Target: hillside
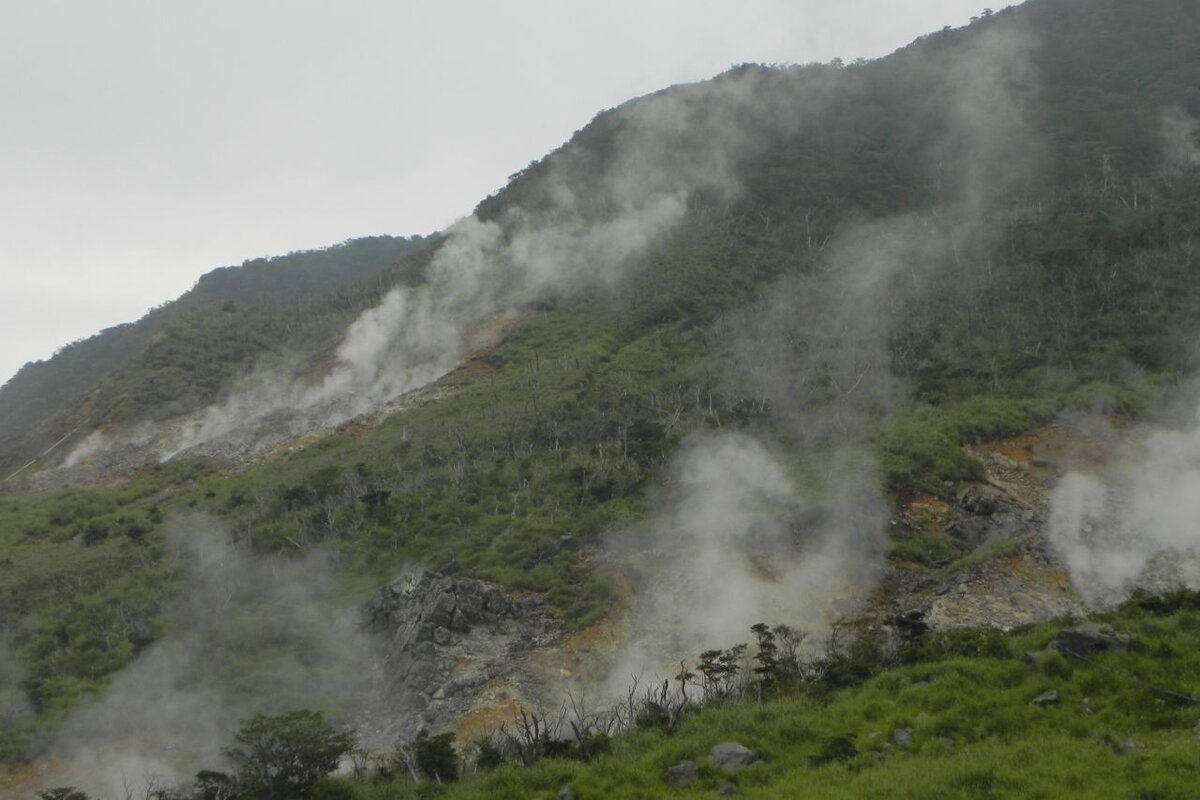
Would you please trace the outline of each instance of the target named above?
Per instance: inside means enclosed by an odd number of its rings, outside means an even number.
[[[1133,592],[1195,586],[1198,564],[1189,503],[1200,451],[1194,420],[1200,293],[1192,246],[1200,221],[1200,9],[1188,1],[1031,0],[869,62],[781,67],[741,65],[707,82],[671,87],[604,112],[439,238],[361,244],[375,278],[313,288],[300,313],[269,289],[205,287],[206,303],[182,308],[62,405],[39,407],[42,439],[76,431],[66,445],[0,490],[0,756],[108,786],[149,754],[162,773],[183,780],[200,768],[231,768],[220,750],[247,717],[313,707],[353,727],[372,749],[416,741],[417,732],[475,731],[563,698],[621,696],[628,677],[696,671],[700,653],[744,642],[756,622],[807,632],[805,658],[821,664],[832,636],[863,658],[844,681],[688,717],[678,734],[633,732],[593,767],[556,758],[474,779],[463,796],[551,796],[569,783],[580,797],[654,795],[664,769],[726,737],[745,738],[765,756],[736,786],[750,797],[797,793],[815,774],[848,795],[939,777],[942,796],[1051,796],[1055,785],[1119,780],[1166,798],[1179,795],[1178,758],[1195,722],[1185,710],[1138,716],[1139,696],[1113,670],[1192,699],[1197,693],[1189,593],[1159,618],[1150,595],[1113,612]],[[1098,612],[1147,641],[1112,669],[1089,662],[1023,666],[1019,654],[1042,646],[1073,617]],[[340,785],[329,796],[408,796],[395,772],[371,786]],[[885,753],[870,737],[909,727],[920,743],[912,753]],[[1027,701],[1057,680],[1067,703],[1050,718]],[[1038,746],[1052,775],[1039,784],[1015,774]],[[383,633],[363,634],[356,615],[387,606]],[[434,585],[444,594],[412,600],[404,587]],[[1085,781],[1066,762],[1075,755],[1098,770]],[[741,653],[745,674],[761,663],[762,647]],[[1147,751],[1113,761],[1127,736]],[[972,688],[993,680],[997,691],[968,704]],[[869,646],[901,637],[908,655]],[[1103,696],[1102,723],[1079,715]]]
[[[89,338],[65,345],[48,360],[29,363],[0,388],[0,472],[10,473],[83,422],[100,423],[111,411],[112,397],[82,418],[77,407],[88,402],[84,397],[119,366],[141,358],[150,362],[145,369],[187,371],[194,365],[211,369],[214,362],[223,359],[237,364],[253,360],[267,343],[250,339],[282,339],[278,324],[270,319],[290,312],[297,318],[314,305],[329,304],[331,296],[351,291],[389,269],[404,257],[429,245],[433,238],[380,236],[351,240],[324,250],[298,252],[279,257],[248,260],[238,267],[222,267],[203,275],[187,293],[150,311],[138,321],[109,328]],[[177,384],[161,388],[156,395],[136,401],[139,414],[162,402],[185,403],[184,390]],[[185,340],[166,360],[161,353],[144,354],[156,339]],[[215,353],[200,340],[192,353],[193,341],[223,335],[227,341]],[[200,376],[215,389],[226,376]],[[139,394],[139,387],[120,386],[121,396]],[[233,314],[237,314],[237,331],[227,330]],[[242,339],[240,351],[230,351],[230,343]],[[199,332],[213,327],[223,330]]]

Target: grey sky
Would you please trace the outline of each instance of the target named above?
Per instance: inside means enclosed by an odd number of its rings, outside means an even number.
[[[59,346],[138,316],[188,289],[204,271],[250,258],[321,246],[359,235],[429,233],[468,213],[477,201],[504,185],[506,177],[560,144],[600,110],[673,83],[707,78],[739,62],[796,63],[882,55],[926,32],[965,22],[984,8],[980,0],[611,0],[589,3],[542,0],[412,2],[408,0],[106,0],[0,0],[0,383],[27,361],[48,357]]]

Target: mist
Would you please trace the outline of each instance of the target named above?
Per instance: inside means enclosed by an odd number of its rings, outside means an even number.
[[[829,466],[828,480],[815,485],[797,479],[783,458],[754,437],[731,433],[695,436],[686,442],[675,458],[670,482],[648,532],[637,531],[636,560],[645,565],[636,605],[626,621],[627,642],[610,672],[608,692],[621,692],[632,675],[661,675],[681,658],[694,659],[705,649],[730,646],[747,638],[752,624],[785,624],[808,633],[826,633],[830,624],[855,612],[880,572],[886,539],[882,532],[888,511],[869,461],[840,452]]]
[[[1161,139],[1163,147],[1164,168],[1169,172],[1177,172],[1200,166],[1200,120],[1196,120],[1179,107],[1172,107],[1163,110],[1161,122]]]
[[[445,376],[473,352],[494,342],[509,320],[536,298],[616,286],[646,248],[675,227],[697,201],[721,206],[739,194],[737,166],[761,147],[764,139],[794,119],[798,109],[765,107],[758,93],[763,75],[750,72],[644,97],[601,115],[613,142],[611,153],[599,161],[595,154],[565,145],[533,170],[532,188],[516,187],[521,202],[507,204],[495,219],[470,216],[450,227],[420,286],[398,286],[350,325],[337,348],[334,366],[316,382],[263,371],[244,378],[224,400],[191,419],[176,422],[177,432],[166,432],[159,451],[164,460],[197,446],[227,439],[258,450],[316,426],[329,426],[378,409],[390,401]],[[67,459],[72,464],[95,452],[95,440],[88,440]]]
[[[1189,427],[1180,430],[1158,429],[1147,432],[1115,451],[1110,467],[1093,472],[1072,472],[1063,477],[1053,493],[1048,535],[1053,547],[1068,568],[1074,588],[1088,602],[1100,608],[1121,601],[1135,588],[1158,590],[1176,587],[1200,588],[1200,426],[1200,414]]]
[[[997,24],[955,62],[928,65],[946,96],[945,132],[925,153],[937,203],[929,210],[847,222],[828,240],[797,256],[797,266],[764,290],[757,303],[718,322],[712,334],[728,357],[716,384],[725,397],[743,396],[764,412],[765,420],[746,430],[713,429],[692,435],[673,456],[645,523],[611,537],[609,555],[637,568],[637,592],[626,619],[627,643],[613,665],[611,679],[623,687],[630,674],[653,672],[708,649],[744,642],[753,623],[788,624],[819,642],[832,623],[859,611],[885,568],[889,503],[870,439],[911,403],[907,388],[891,370],[891,336],[911,303],[937,278],[951,273],[966,283],[990,244],[985,217],[1040,163],[1031,117],[1038,87],[1027,58],[1034,41],[1025,33]],[[397,287],[348,327],[331,368],[314,381],[254,375],[162,447],[163,458],[227,438],[253,443],[268,420],[279,437],[377,410],[448,373],[473,351],[487,344],[534,299],[620,285],[641,254],[693,211],[724,208],[740,195],[739,166],[804,116],[822,114],[822,94],[837,77],[815,79],[798,97],[792,86],[778,105],[761,71],[750,70],[641,99],[601,117],[614,143],[603,160],[582,148],[566,147],[513,183],[513,203],[457,222],[432,260],[423,285]],[[179,703],[229,708],[224,685],[195,680],[178,693]],[[122,675],[92,720],[121,712],[132,679]],[[134,666],[173,675],[172,649],[165,643]],[[234,721],[219,713],[207,718],[209,750]]]
[[[235,544],[219,521],[204,514],[170,519],[166,526],[167,558],[179,568],[182,577],[163,621],[166,634],[117,675],[96,701],[80,704],[61,727],[46,759],[52,773],[44,778],[49,785],[76,785],[101,800],[121,800],[129,788],[138,797],[147,786],[172,786],[191,779],[199,769],[221,769],[226,763],[219,750],[230,743],[241,722],[256,713],[276,713],[303,708],[321,709],[347,720],[368,698],[369,644],[358,630],[356,608],[339,610],[327,599],[334,565],[320,553],[292,560],[254,556]]]
[[[818,647],[834,622],[859,612],[885,567],[890,506],[870,439],[911,403],[906,386],[892,372],[892,333],[934,281],[948,276],[967,287],[991,244],[986,214],[1034,172],[1043,155],[1032,117],[1038,89],[1029,61],[1033,38],[1021,30],[998,24],[948,69],[946,135],[929,147],[931,177],[943,201],[929,210],[850,222],[797,258],[801,266],[777,280],[751,307],[728,316],[714,330],[715,345],[730,353],[720,384],[729,405],[758,407],[770,418],[753,432],[712,432],[689,439],[673,459],[669,482],[650,527],[619,538],[614,551],[643,546],[639,597],[627,620],[630,639],[609,679],[615,691],[633,674],[664,674],[681,660],[747,640],[751,624],[786,625],[807,633],[809,645]]]

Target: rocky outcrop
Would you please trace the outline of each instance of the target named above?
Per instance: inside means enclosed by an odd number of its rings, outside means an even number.
[[[756,752],[737,742],[723,742],[712,747],[709,756],[711,762],[716,769],[726,771],[735,771],[750,765],[759,759]]]
[[[1097,652],[1110,651],[1128,651],[1134,641],[1131,635],[1120,633],[1107,624],[1084,623],[1063,631],[1050,643],[1049,648],[1064,654],[1078,657]]]
[[[365,625],[371,632],[389,632],[396,653],[411,653],[415,646],[425,642],[432,642],[444,646],[452,643],[456,636],[468,633],[476,626],[483,625],[494,628],[520,615],[520,608],[496,587],[477,580],[457,579],[417,568],[405,573],[387,585],[364,608]]]
[[[534,655],[557,642],[564,632],[561,623],[545,609],[540,597],[534,595],[517,600],[490,583],[416,568],[397,576],[363,607],[363,625],[383,641],[377,681],[384,713],[376,715],[375,733],[386,739],[413,735],[422,727],[445,728],[478,705],[484,692],[502,687],[506,696],[538,696],[540,671],[532,661]]]

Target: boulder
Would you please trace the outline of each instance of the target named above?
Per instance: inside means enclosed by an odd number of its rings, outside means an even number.
[[[1006,503],[1005,494],[997,488],[987,485],[968,485],[961,489],[957,497],[957,505],[967,513],[983,516],[990,516],[1002,508]]]
[[[710,752],[710,760],[715,768],[726,771],[735,771],[745,767],[758,760],[758,755],[752,750],[737,742],[725,742],[715,745]]]
[[[1048,647],[1066,655],[1083,656],[1096,652],[1113,651],[1128,651],[1134,640],[1131,635],[1120,633],[1108,625],[1088,622],[1063,631]]]
[[[912,731],[908,728],[898,728],[893,731],[892,738],[892,743],[898,747],[908,747],[912,745],[913,741]]]
[[[1058,690],[1049,690],[1039,695],[1032,700],[1031,704],[1041,707],[1056,705],[1060,702],[1060,696]]]
[[[691,785],[699,779],[700,775],[698,766],[694,761],[686,760],[678,763],[667,769],[663,776],[663,781],[671,786],[686,787]]]

